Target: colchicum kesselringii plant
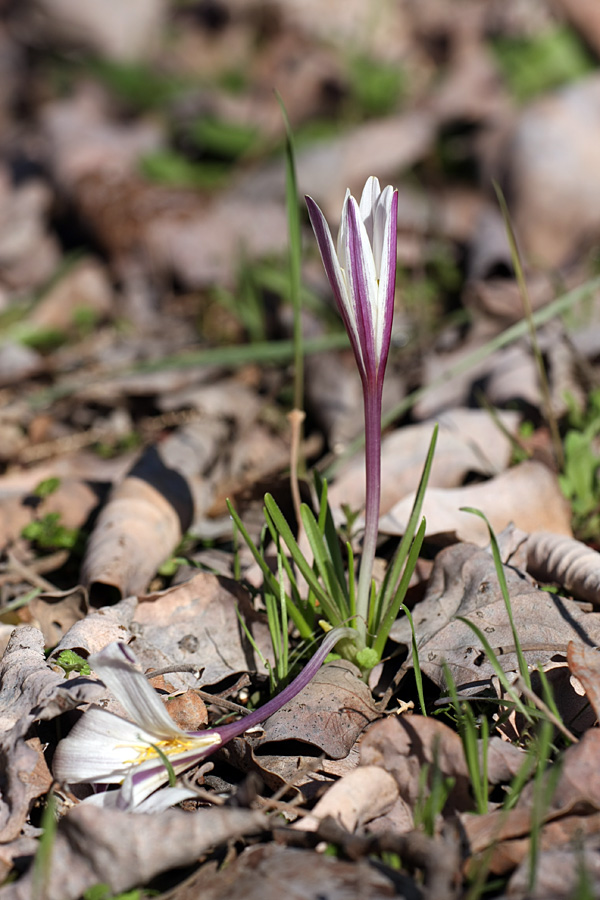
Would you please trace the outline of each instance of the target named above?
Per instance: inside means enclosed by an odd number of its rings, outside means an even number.
[[[305,199],[327,276],[352,345],[363,387],[365,431],[366,481],[365,527],[356,603],[356,629],[360,637],[360,643],[365,647],[373,568],[378,532],[381,480],[381,421],[383,384],[391,338],[397,263],[397,192],[389,185],[382,192],[378,178],[371,176],[366,182],[359,204],[348,190],[344,202],[336,250],[325,216],[311,197]]]
[[[56,779],[63,784],[120,784],[120,790],[95,794],[87,800],[128,810],[156,811],[193,795],[193,791],[173,787],[174,777],[199,762],[228,741],[260,723],[280,709],[305,687],[317,672],[325,658],[339,640],[349,636],[350,628],[337,628],[328,633],[317,651],[298,676],[278,695],[240,720],[204,731],[185,732],[175,724],[157,694],[137,666],[137,660],[129,647],[119,642],[113,643],[97,654],[90,656],[89,663],[130,717],[130,721],[99,707],[91,707],[75,725],[69,735],[58,744],[52,768]],[[168,782],[172,787],[151,798],[154,792]]]
[[[383,380],[391,342],[396,272],[397,214],[398,194],[390,185],[382,190],[377,177],[368,178],[359,202],[347,190],[336,247],[323,213],[311,197],[305,198],[325,270],[351,343],[362,382],[364,405],[366,485],[365,521],[358,583],[355,587],[353,548],[347,543],[347,563],[343,560],[327,497],[327,483],[316,477],[320,508],[316,516],[306,503],[300,506],[302,524],[312,552],[312,564],[307,561],[283,513],[269,494],[264,497],[267,532],[276,546],[280,574],[284,570],[290,591],[270,570],[264,559],[264,547],[256,547],[232,505],[228,505],[236,526],[248,544],[265,577],[263,590],[278,671],[285,670],[284,652],[288,636],[287,621],[288,615],[302,638],[311,639],[319,616],[334,627],[349,621],[354,636],[340,645],[339,652],[359,665],[364,676],[381,658],[390,629],[402,606],[424,536],[424,523],[417,529],[425,489],[433,457],[435,430],[412,512],[403,537],[379,590],[375,589],[372,576],[378,533],[381,485],[381,440]],[[309,589],[306,597],[295,573],[299,573]],[[295,567],[295,571],[281,545],[285,544]]]

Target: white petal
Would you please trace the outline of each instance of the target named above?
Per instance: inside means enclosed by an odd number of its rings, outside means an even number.
[[[140,753],[152,743],[156,744],[161,739],[148,731],[103,709],[92,707],[80,719],[67,737],[59,743],[54,757],[53,768],[55,778],[64,783],[119,783],[140,757]]]
[[[376,365],[376,340],[378,312],[377,304],[378,298],[378,286],[372,250],[366,228],[360,216],[360,210],[354,198],[350,198],[348,206],[348,225],[346,237],[346,257],[348,261],[348,268],[346,273],[348,280],[350,300],[356,322],[365,370],[374,372]],[[353,258],[355,265],[350,264]],[[364,322],[364,329],[360,323]]]
[[[360,201],[360,214],[368,235],[370,243],[373,244],[374,226],[375,211],[377,206],[377,202],[381,192],[380,185],[378,178],[374,176],[370,176],[364,186]]]
[[[360,346],[358,338],[358,331],[353,309],[350,303],[346,273],[341,266],[334,246],[329,227],[322,212],[312,198],[306,197],[311,221],[320,251],[325,270],[336,300],[337,305],[354,348],[355,353],[360,360]],[[347,191],[340,229],[340,237],[347,227],[346,214],[350,197],[349,191]]]
[[[158,791],[137,805],[129,810],[136,813],[156,813],[161,812],[187,799],[192,799],[197,796],[196,792],[188,788],[176,786],[172,788],[168,787]],[[92,805],[104,808],[116,809],[122,807],[122,799],[120,790],[111,790],[91,795],[82,801],[87,805]]]
[[[128,808],[137,807],[141,802],[169,780],[169,772],[160,759],[154,758],[141,764],[130,771],[124,781],[119,793],[121,798],[119,804],[121,808]],[[211,747],[217,746],[222,742],[218,736],[213,733],[207,735],[204,746],[200,742],[204,739],[198,739],[198,748],[175,754],[168,754],[169,761],[175,774],[180,774],[201,760]]]
[[[184,736],[184,732],[175,725],[157,694],[140,671],[135,667],[137,661],[130,648],[119,642],[114,642],[95,655],[90,656],[89,663],[93,670],[107,686],[132,720],[138,723],[154,735],[154,743],[158,739],[172,739]]]
[[[349,188],[347,188],[344,200],[337,239],[336,251],[339,264],[344,271],[345,271],[347,262],[345,254],[345,249],[347,222],[347,212],[349,199],[351,195]]]
[[[390,215],[392,202],[394,191],[392,187],[388,185],[381,194],[374,209],[373,218],[373,228],[372,243],[375,266],[378,280],[381,277],[381,271],[383,248],[387,221]]]

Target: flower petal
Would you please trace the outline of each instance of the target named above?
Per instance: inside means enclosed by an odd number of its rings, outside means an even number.
[[[185,737],[185,732],[178,728],[171,718],[156,692],[141,672],[135,668],[137,660],[131,649],[121,642],[114,642],[95,655],[90,656],[89,664],[119,702],[132,720],[154,735],[154,743],[158,739],[174,739]]]
[[[355,199],[351,196],[348,203],[346,242],[347,277],[350,301],[356,321],[364,368],[364,374],[368,378],[375,378],[377,370],[378,360],[376,354],[376,343],[378,287],[372,249],[365,226],[360,215],[360,211]]]
[[[330,284],[341,316],[352,345],[359,366],[363,363],[358,330],[353,308],[350,302],[348,293],[347,280],[336,252],[329,227],[321,210],[311,197],[306,196],[306,201],[312,226],[316,237],[326,274]],[[344,227],[344,215],[340,232],[340,238]],[[350,196],[348,191],[347,200]]]
[[[378,291],[378,316],[376,330],[376,343],[378,363],[377,377],[382,382],[390,346],[394,308],[397,256],[397,215],[398,193],[392,190],[389,199],[390,208],[385,221],[382,243],[381,267]]]
[[[154,758],[143,763],[130,770],[125,779],[119,792],[119,808],[126,809],[135,807],[169,780],[169,771],[161,760]],[[176,754],[169,754],[168,758],[173,770],[176,775],[180,774],[216,750],[222,742],[220,737],[214,732],[207,732],[207,741],[205,745]]]
[[[148,797],[130,810],[136,813],[154,813],[161,812],[187,799],[192,799],[198,795],[194,790],[188,788],[176,786],[177,787],[167,787]],[[84,799],[82,803],[99,807],[113,809],[119,808],[122,803],[121,790],[111,790],[95,794]]]
[[[380,184],[378,178],[374,176],[370,176],[364,186],[359,205],[361,217],[365,226],[371,245],[373,245],[375,218],[375,213],[381,191]]]
[[[54,776],[61,782],[71,784],[83,782],[102,783],[119,783],[138,759],[141,751],[160,740],[157,736],[130,722],[103,709],[92,707],[77,722],[68,736],[59,743],[54,757],[53,766]]]
[[[385,240],[386,228],[391,212],[391,208],[393,200],[394,191],[391,186],[387,186],[378,198],[373,214],[373,228],[372,245],[377,277],[379,280],[381,277],[381,269],[383,249]]]

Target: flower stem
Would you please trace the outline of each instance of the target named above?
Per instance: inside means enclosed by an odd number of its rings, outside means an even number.
[[[367,626],[369,619],[369,602],[371,591],[372,576],[378,532],[380,505],[381,473],[381,411],[383,378],[374,385],[367,383],[365,378],[363,385],[365,432],[366,505],[365,510],[365,527],[356,602],[357,621],[355,626],[359,636],[358,648],[366,646]]]

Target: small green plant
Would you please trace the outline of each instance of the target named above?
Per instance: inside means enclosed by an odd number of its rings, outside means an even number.
[[[564,466],[559,478],[561,489],[571,503],[573,516],[573,526],[575,534],[582,539],[597,537],[600,532],[600,482],[597,476],[600,465],[600,389],[595,389],[590,393],[586,410],[582,412],[578,410],[572,398],[569,401],[568,429],[564,438]]]
[[[61,479],[57,477],[51,477],[41,481],[32,491],[32,495],[42,500],[43,500],[55,493],[61,485]]]
[[[22,536],[36,545],[42,550],[54,550],[61,549],[74,550],[81,538],[81,533],[79,529],[70,529],[61,524],[61,514],[57,512],[48,512],[40,518],[33,521],[24,526],[21,532]]]
[[[91,675],[91,669],[87,661],[75,652],[71,650],[63,650],[55,660],[55,664],[59,666],[68,674],[75,672],[84,675]]]
[[[391,112],[397,107],[405,92],[406,81],[405,74],[398,65],[379,61],[363,54],[354,56],[349,62],[348,69],[352,98],[357,108],[357,112],[362,116],[382,116]]]
[[[517,99],[523,102],[538,94],[578,79],[594,70],[594,61],[574,31],[565,27],[554,28],[530,38],[499,38],[492,43],[495,53],[512,92]]]

